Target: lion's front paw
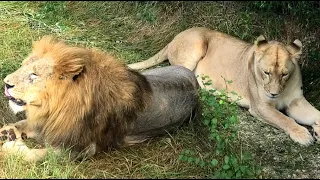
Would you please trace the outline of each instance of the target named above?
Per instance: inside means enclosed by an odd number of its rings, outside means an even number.
[[[289,134],[292,140],[306,146],[310,145],[314,142],[314,138],[313,137],[307,129],[299,125],[298,125],[293,128],[289,130]]]
[[[26,138],[26,134],[21,132],[13,125],[9,125],[2,127],[0,130],[0,140],[2,143],[6,141],[15,141],[17,139],[24,139]]]

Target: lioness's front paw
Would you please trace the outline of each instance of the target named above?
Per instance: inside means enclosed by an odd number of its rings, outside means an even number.
[[[314,142],[314,138],[313,137],[307,129],[299,125],[297,125],[297,126],[289,130],[289,134],[291,139],[294,141],[306,146],[310,145]]]
[[[316,142],[320,143],[320,123],[319,122],[315,122],[313,126],[312,124],[313,132],[313,137],[318,141]]]

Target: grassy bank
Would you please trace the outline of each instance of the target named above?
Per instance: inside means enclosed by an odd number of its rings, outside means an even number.
[[[305,96],[315,105],[319,108],[320,104],[319,92],[320,78],[318,71],[320,64],[319,26],[320,22],[319,3],[306,3],[274,2],[270,4],[265,1],[246,2],[100,2],[9,2],[0,2],[0,78],[3,79],[8,74],[18,68],[21,62],[31,50],[32,41],[38,40],[44,35],[50,34],[58,37],[70,44],[89,47],[96,47],[112,53],[119,58],[129,63],[141,61],[150,57],[164,47],[176,34],[190,27],[201,26],[221,31],[238,37],[252,43],[260,34],[264,34],[267,38],[287,42],[291,41],[297,38],[301,40],[304,47],[301,62],[303,73]],[[133,147],[100,154],[94,158],[79,162],[70,161],[66,156],[59,158],[52,155],[43,162],[36,164],[30,164],[20,161],[18,157],[12,157],[0,160],[0,178],[7,178],[179,178],[207,178],[212,176],[215,172],[211,166],[201,165],[179,159],[185,150],[191,149],[195,150],[197,154],[187,153],[193,158],[214,160],[212,151],[214,142],[208,139],[206,132],[207,127],[200,122],[185,125],[175,134],[160,137]],[[320,178],[318,173],[320,160],[319,145],[303,147],[295,143],[281,131],[271,127],[251,117],[247,111],[237,108],[237,114],[239,121],[236,141],[228,148],[228,157],[241,155],[247,151],[253,159],[245,163],[246,167],[260,166],[262,171],[253,177],[260,178]],[[14,116],[7,106],[7,101],[2,93],[0,97],[0,116],[2,122],[12,122],[22,119],[24,115]],[[225,158],[226,154],[220,157]]]

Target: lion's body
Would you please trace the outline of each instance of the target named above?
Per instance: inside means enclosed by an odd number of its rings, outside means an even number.
[[[216,31],[211,30],[204,28],[191,28],[180,33],[166,46],[158,53],[146,61],[128,65],[131,69],[142,69],[151,67],[168,59],[170,64],[183,66],[193,71],[196,76],[201,87],[203,87],[201,76],[208,76],[212,80],[212,84],[205,87],[211,89],[216,89],[220,91],[225,89],[229,92],[235,91],[241,98],[238,102],[240,106],[248,108],[251,114],[264,121],[284,130],[295,141],[308,146],[313,140],[313,138],[307,129],[297,124],[296,121],[302,124],[313,126],[317,137],[320,132],[319,126],[320,122],[320,112],[316,109],[304,98],[302,88],[302,81],[298,61],[302,46],[301,42],[297,40],[288,46],[276,41],[267,42],[261,35],[254,44],[249,43],[235,37]],[[238,96],[228,93],[231,99],[236,100]],[[278,110],[284,110],[290,117],[286,116]],[[227,83],[227,81],[232,81],[232,83]]]
[[[191,120],[196,115],[198,108],[198,100],[196,96],[195,91],[199,86],[195,77],[191,71],[179,66],[170,66],[166,67],[158,68],[142,72],[145,76],[150,84],[153,92],[152,101],[152,105],[148,107],[138,119],[134,125],[133,131],[129,133],[130,139],[143,139],[154,136],[153,135],[166,133],[166,131],[170,132],[181,125],[186,120]]]
[[[68,46],[63,43],[54,41],[50,38],[44,38],[34,45],[33,51],[17,71],[7,76],[4,81],[7,85],[6,93],[10,100],[13,109],[22,107],[26,112],[27,120],[16,123],[16,131],[25,132],[27,136],[40,139],[57,149],[64,147],[71,148],[75,152],[80,152],[89,148],[90,156],[98,151],[124,146],[144,141],[147,138],[162,134],[192,117],[197,107],[198,96],[197,91],[198,85],[196,79],[191,71],[182,67],[162,68],[166,73],[173,70],[181,72],[181,76],[163,73],[161,69],[148,72],[144,75],[129,69],[122,63],[105,53],[95,50]],[[13,127],[7,126],[2,129],[7,129]],[[157,108],[162,107],[162,111]],[[181,108],[186,108],[184,112]]]

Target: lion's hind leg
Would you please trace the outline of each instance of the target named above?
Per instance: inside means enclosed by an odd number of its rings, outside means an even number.
[[[125,136],[124,141],[124,142],[121,146],[121,147],[125,147],[130,146],[141,143],[149,139],[150,137],[142,135],[128,135],[130,136]]]
[[[3,144],[1,148],[1,150],[4,154],[5,155],[10,155],[14,154],[15,155],[22,156],[23,160],[27,161],[28,162],[35,162],[43,159],[47,153],[47,149],[32,149],[28,148],[26,144],[20,139],[16,139],[15,141],[8,141]]]
[[[27,137],[27,134],[21,131],[20,129],[24,129],[27,130],[23,127],[27,127],[27,120],[23,120],[16,123],[7,125],[1,128],[0,131],[1,145],[2,145],[1,149],[2,155],[9,155],[13,154],[18,155],[22,155],[24,160],[29,162],[33,162],[38,161],[44,158],[44,157],[47,153],[47,149],[32,149],[28,148],[24,141]],[[28,134],[32,137],[34,133],[32,131],[28,130]]]

